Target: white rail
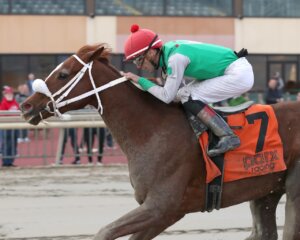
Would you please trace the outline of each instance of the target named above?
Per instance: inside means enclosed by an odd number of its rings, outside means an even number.
[[[0,129],[42,129],[47,128],[45,129],[52,128],[78,128],[87,127],[91,128],[96,127],[104,127],[106,126],[97,111],[89,110],[80,110],[76,111],[72,111],[67,114],[71,117],[68,121],[57,118],[50,118],[45,121],[47,122],[42,122],[35,126],[28,123],[21,117],[20,111],[0,111]]]
[[[83,110],[73,111],[66,113],[70,116],[68,120],[62,120],[58,118],[50,118],[45,121],[47,122],[42,122],[35,126],[28,123],[21,117],[20,111],[0,111],[0,130],[15,129],[45,129],[56,128],[60,129],[59,132],[58,142],[55,159],[57,164],[58,164],[61,157],[61,152],[63,143],[64,133],[65,128],[97,128],[106,126],[104,122],[99,114],[96,110],[88,110]]]

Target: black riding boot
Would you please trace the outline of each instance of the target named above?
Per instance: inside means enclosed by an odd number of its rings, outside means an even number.
[[[184,108],[189,111],[196,116],[220,139],[217,145],[212,149],[208,150],[208,156],[213,157],[234,149],[240,146],[240,140],[233,132],[225,121],[211,108],[207,105],[200,101],[196,100],[190,100],[183,104]]]

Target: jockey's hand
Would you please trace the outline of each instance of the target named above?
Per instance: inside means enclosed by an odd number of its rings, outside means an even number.
[[[130,72],[123,72],[122,75],[126,77],[126,78],[131,80],[137,83],[138,83],[138,81],[140,77],[140,76],[137,75]]]

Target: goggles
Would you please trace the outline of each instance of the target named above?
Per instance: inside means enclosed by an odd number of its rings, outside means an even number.
[[[133,60],[133,62],[136,66],[141,67],[143,65],[145,58],[146,55],[155,41],[158,37],[158,35],[155,35],[155,36],[150,43],[147,48],[145,52],[141,55],[137,57]]]
[[[145,58],[145,54],[143,54],[139,56],[134,59],[133,62],[136,66],[141,67],[143,65]]]

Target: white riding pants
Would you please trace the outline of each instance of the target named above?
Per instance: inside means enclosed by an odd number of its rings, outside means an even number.
[[[252,88],[254,81],[254,76],[252,67],[245,57],[243,57],[238,59],[229,65],[226,69],[223,76],[205,80],[206,81],[199,81],[195,80],[179,89],[176,99],[181,101],[183,103],[187,102],[190,96],[194,100],[199,100],[207,104],[222,101],[233,97],[237,97],[244,93],[248,91]]]

